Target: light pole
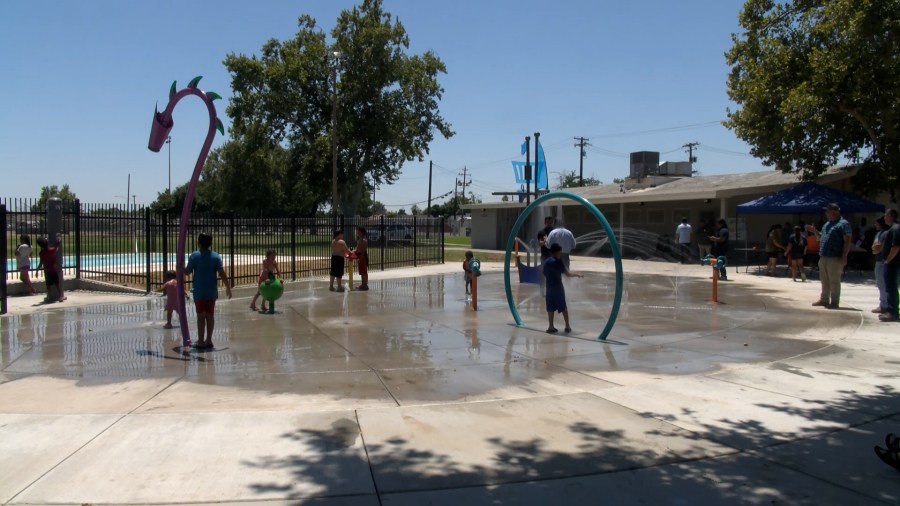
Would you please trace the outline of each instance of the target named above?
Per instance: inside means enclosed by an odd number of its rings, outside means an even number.
[[[337,86],[337,68],[339,64],[341,53],[333,50],[332,54],[334,61],[331,69],[333,86],[331,126],[332,126],[331,146],[332,152],[332,207],[334,220],[336,222],[338,215],[337,171],[337,98],[338,93]]]
[[[171,136],[167,136],[165,143],[168,145],[168,191],[171,196]]]

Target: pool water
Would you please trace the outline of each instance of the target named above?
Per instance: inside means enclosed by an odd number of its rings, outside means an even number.
[[[81,257],[81,269],[92,270],[104,268],[143,265],[146,263],[146,253],[127,253],[125,254],[91,255],[85,255]],[[162,264],[164,259],[165,255],[161,253],[150,253],[150,260],[151,264]],[[66,255],[64,258],[64,268],[75,268],[75,255]],[[7,261],[7,272],[16,272],[16,262],[14,258]],[[175,268],[176,254],[168,254],[167,259],[169,268]],[[32,268],[36,268],[38,264],[38,259],[36,256],[32,258]]]

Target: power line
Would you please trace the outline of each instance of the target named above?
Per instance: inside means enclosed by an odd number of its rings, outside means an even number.
[[[750,157],[754,156],[748,153],[731,150],[720,148],[718,148],[704,144],[703,148],[704,150],[720,154],[732,155],[737,156],[744,156]]]
[[[725,120],[718,120],[714,121],[660,128],[636,131],[614,133],[593,135],[589,137],[591,139],[625,137],[631,136],[646,135],[658,133],[669,132],[699,128],[704,128],[719,125]]]

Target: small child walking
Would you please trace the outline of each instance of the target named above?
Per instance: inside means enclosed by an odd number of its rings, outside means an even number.
[[[565,295],[564,287],[562,281],[562,276],[573,277],[584,277],[579,273],[573,273],[568,270],[561,258],[562,252],[562,247],[558,244],[552,244],[550,248],[550,257],[545,262],[543,266],[543,273],[546,279],[546,308],[548,315],[549,325],[547,331],[549,333],[555,333],[559,331],[554,327],[554,313],[559,312],[563,314],[565,325],[565,332],[568,333],[572,330],[570,324]]]
[[[257,282],[258,285],[270,279],[270,277],[281,276],[278,268],[276,251],[272,249],[267,250],[265,258],[262,263],[262,269]],[[261,294],[258,289],[250,304],[250,309],[257,312],[256,302]],[[266,301],[264,298],[261,304],[261,312],[267,312]]]
[[[33,252],[30,236],[27,233],[20,236],[20,244],[16,249],[16,257],[17,269],[20,274],[20,278],[28,295],[34,295],[36,292],[30,279],[31,259]]]
[[[166,312],[167,322],[163,328],[169,329],[173,328],[172,321],[172,316],[173,312],[177,311],[177,302],[178,304],[176,273],[174,270],[167,270],[164,275],[164,283],[159,292],[165,295],[166,299],[165,310]]]
[[[471,293],[472,277],[473,274],[471,268],[470,264],[470,260],[474,257],[472,251],[465,251],[465,258],[462,265],[464,271],[465,287],[465,292],[467,295]]]
[[[49,303],[55,301],[52,297],[52,290],[56,288],[56,301],[61,302],[65,300],[63,293],[60,287],[60,278],[57,263],[57,247],[49,245],[47,238],[41,237],[37,239],[37,244],[41,249],[39,252],[39,269],[43,267],[45,276],[45,282],[47,289],[47,295],[45,302]]]

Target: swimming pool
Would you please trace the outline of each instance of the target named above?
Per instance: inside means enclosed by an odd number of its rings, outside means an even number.
[[[124,254],[92,255],[83,255],[81,258],[81,268],[87,270],[93,270],[112,267],[143,266],[146,262],[146,253],[126,253]],[[150,260],[151,264],[161,265],[164,259],[167,260],[169,268],[174,269],[177,255],[175,254],[150,253]],[[75,268],[75,255],[66,255],[64,258],[64,268]],[[16,262],[14,258],[7,261],[7,272],[16,272]],[[39,260],[36,257],[32,259],[32,268],[36,268]]]

